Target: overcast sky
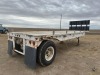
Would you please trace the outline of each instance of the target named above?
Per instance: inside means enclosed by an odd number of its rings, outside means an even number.
[[[100,29],[100,0],[0,0],[0,23],[4,25],[4,26],[11,27],[26,27],[31,28],[29,27],[38,28],[59,28],[60,22],[60,18],[61,12],[63,16],[62,21],[62,28],[68,28],[69,24],[69,21],[76,20],[86,20],[84,19],[89,20],[87,19],[91,20],[91,29]]]

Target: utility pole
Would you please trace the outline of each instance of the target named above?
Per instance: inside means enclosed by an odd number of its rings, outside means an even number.
[[[61,13],[60,22],[60,31],[61,29],[62,19],[62,15]]]

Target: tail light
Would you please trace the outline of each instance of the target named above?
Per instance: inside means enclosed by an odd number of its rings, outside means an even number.
[[[29,44],[31,44],[31,40],[30,39]]]
[[[29,40],[29,44],[33,46],[35,46],[35,41]]]
[[[35,46],[35,41],[32,41],[33,46]]]
[[[9,39],[12,39],[12,36],[9,36]]]

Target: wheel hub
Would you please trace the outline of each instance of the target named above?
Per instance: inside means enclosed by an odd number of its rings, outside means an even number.
[[[45,53],[45,58],[48,62],[49,61],[53,58],[54,54],[54,48],[52,47],[48,47]]]

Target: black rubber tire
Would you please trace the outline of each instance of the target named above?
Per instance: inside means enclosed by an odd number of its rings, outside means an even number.
[[[56,55],[56,48],[54,42],[46,40],[44,40],[37,49],[37,63],[42,66],[47,66],[51,64],[54,60]],[[51,45],[54,49],[54,54],[51,60],[49,61],[48,62],[45,58],[45,51],[46,51],[48,47],[50,47]]]

